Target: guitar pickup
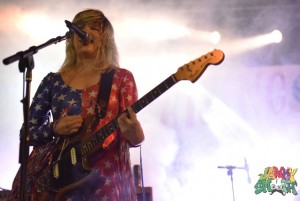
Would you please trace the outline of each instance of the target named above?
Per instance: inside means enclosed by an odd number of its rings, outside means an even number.
[[[73,148],[72,147],[70,151],[71,161],[72,165],[75,165],[77,162],[76,151],[74,147]]]
[[[57,179],[59,178],[59,167],[57,162],[55,165],[54,163],[53,170],[53,177]]]

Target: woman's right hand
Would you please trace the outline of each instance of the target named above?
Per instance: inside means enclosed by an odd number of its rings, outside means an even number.
[[[72,135],[78,132],[78,131],[82,125],[83,121],[83,119],[81,115],[73,115],[71,116],[65,116],[60,118],[53,123],[53,130],[56,135]]]

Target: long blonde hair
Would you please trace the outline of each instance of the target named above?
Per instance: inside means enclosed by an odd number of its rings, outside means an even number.
[[[87,9],[76,14],[72,22],[73,23],[78,26],[91,25],[97,25],[100,27],[102,35],[102,39],[99,50],[97,60],[98,58],[97,64],[95,68],[103,69],[105,71],[111,68],[119,66],[119,58],[117,49],[114,38],[114,31],[112,26],[110,22],[100,10],[91,9]],[[64,61],[59,71],[60,72],[68,72],[74,69],[76,62],[76,56],[73,41],[73,37],[66,40],[66,56]]]

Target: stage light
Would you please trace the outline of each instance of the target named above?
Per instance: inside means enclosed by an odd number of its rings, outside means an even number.
[[[278,30],[274,30],[270,35],[271,38],[274,43],[280,43],[282,40],[282,33]]]
[[[259,48],[275,43],[279,43],[281,42],[283,37],[281,32],[278,30],[277,30],[272,31],[272,32],[247,38],[239,39],[231,41],[229,44],[225,44],[225,47],[228,49],[225,51],[230,51],[231,53],[231,55],[243,53],[243,52]]]
[[[212,44],[218,44],[220,42],[221,36],[219,32],[215,31],[211,33],[210,36],[210,40]]]
[[[253,45],[250,45],[251,48],[251,46],[255,47],[259,47],[274,43],[278,43],[281,42],[282,38],[282,35],[280,31],[279,30],[275,30],[269,33],[253,37],[253,38],[248,39],[248,42]]]

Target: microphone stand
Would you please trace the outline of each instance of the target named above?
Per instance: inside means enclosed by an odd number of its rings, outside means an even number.
[[[227,170],[227,175],[230,176],[232,188],[233,200],[234,201],[235,201],[234,187],[233,184],[233,169],[245,169],[244,167],[228,166],[218,166],[218,168],[228,169]]]
[[[24,98],[20,101],[23,103],[24,127],[24,132],[20,134],[19,162],[21,164],[20,171],[21,171],[20,176],[20,201],[28,201],[27,190],[27,170],[29,151],[29,118],[30,96],[30,86],[32,79],[32,71],[34,67],[34,63],[33,54],[37,53],[41,49],[46,47],[52,44],[63,41],[72,36],[72,32],[68,31],[64,36],[60,36],[53,38],[42,44],[38,46],[32,46],[27,50],[18,52],[11,56],[4,59],[3,62],[6,65],[10,64],[18,60],[19,60],[19,71],[25,74],[25,70],[27,68],[25,82],[26,80],[26,89]]]

